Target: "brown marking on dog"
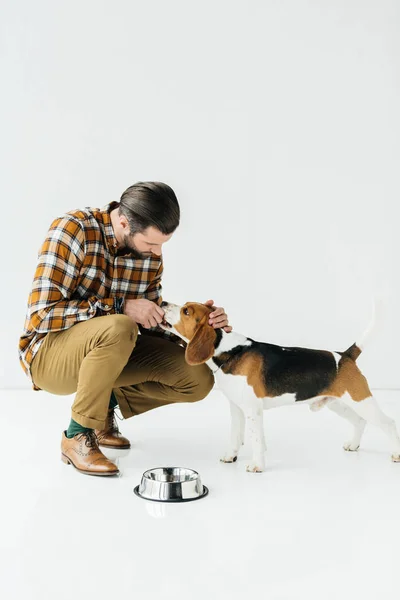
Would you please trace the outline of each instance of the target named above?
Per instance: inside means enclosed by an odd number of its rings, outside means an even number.
[[[359,402],[372,395],[368,383],[366,379],[357,366],[355,362],[350,356],[350,354],[343,353],[341,360],[339,362],[337,375],[332,384],[321,392],[321,395],[327,396],[340,397],[346,392],[348,392],[354,401]]]
[[[245,349],[245,353],[236,357],[228,352],[224,352],[218,355],[218,359],[223,362],[227,361],[229,362],[221,367],[224,373],[235,375],[241,375],[246,376],[248,385],[252,387],[256,396],[259,398],[263,398],[271,395],[267,391],[264,381],[263,371],[264,367],[263,362],[263,358],[260,354],[253,352],[247,352]]]
[[[208,316],[215,309],[199,303],[188,302],[182,306],[180,310],[180,319],[174,326],[179,333],[190,341],[195,335],[200,324],[206,324],[212,329],[214,328],[208,324]]]

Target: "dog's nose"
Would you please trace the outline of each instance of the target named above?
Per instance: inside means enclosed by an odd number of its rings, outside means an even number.
[[[168,302],[164,301],[162,301],[160,306],[163,307],[164,307],[168,305]]]

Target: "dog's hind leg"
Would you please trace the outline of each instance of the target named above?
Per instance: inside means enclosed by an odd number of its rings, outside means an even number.
[[[346,398],[346,404],[350,401],[352,407],[360,417],[366,420],[366,422],[376,425],[388,436],[392,455],[392,460],[395,462],[400,462],[400,440],[396,425],[394,420],[386,415],[379,407],[375,398],[372,395],[362,400],[356,401]]]
[[[338,398],[333,398],[325,404],[329,409],[338,415],[348,420],[354,427],[354,431],[352,439],[344,444],[343,447],[346,451],[355,451],[359,448],[362,435],[367,421],[351,408],[345,404]]]

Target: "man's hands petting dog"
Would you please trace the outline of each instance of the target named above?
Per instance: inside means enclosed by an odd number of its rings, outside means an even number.
[[[127,299],[124,303],[124,314],[128,315],[132,320],[147,329],[154,327],[162,322],[165,312],[163,309],[154,302],[146,299]],[[225,312],[224,308],[213,306],[214,300],[209,300],[204,304],[213,308],[213,312],[209,316],[209,324],[216,328],[222,328],[228,333],[232,331],[232,327],[228,324],[228,316]]]
[[[222,328],[228,333],[232,332],[232,328],[228,322],[228,316],[225,312],[224,308],[218,307],[213,306],[214,300],[208,300],[205,305],[213,308],[214,310],[209,316],[209,324],[216,328]]]

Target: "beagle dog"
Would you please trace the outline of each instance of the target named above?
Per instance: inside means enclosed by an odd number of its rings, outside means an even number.
[[[257,341],[233,331],[227,333],[222,329],[215,329],[208,324],[208,318],[213,309],[203,304],[190,302],[180,306],[163,301],[161,306],[165,312],[161,327],[176,334],[186,342],[185,359],[189,365],[207,364],[213,372],[218,386],[230,401],[231,427],[230,446],[220,461],[230,463],[236,461],[240,447],[244,442],[244,432],[246,423],[252,447],[252,459],[245,469],[250,472],[262,472],[265,467],[264,454],[266,450],[263,425],[263,410],[288,404],[308,404],[313,412],[325,406],[346,419],[355,427],[352,439],[343,445],[346,451],[357,451],[367,421],[379,426],[389,438],[393,462],[400,462],[400,439],[394,421],[382,412],[371,393],[366,379],[355,363],[364,346],[364,341],[371,331],[371,326],[358,344],[354,343],[345,352],[340,352],[294,347],[285,347]]]

